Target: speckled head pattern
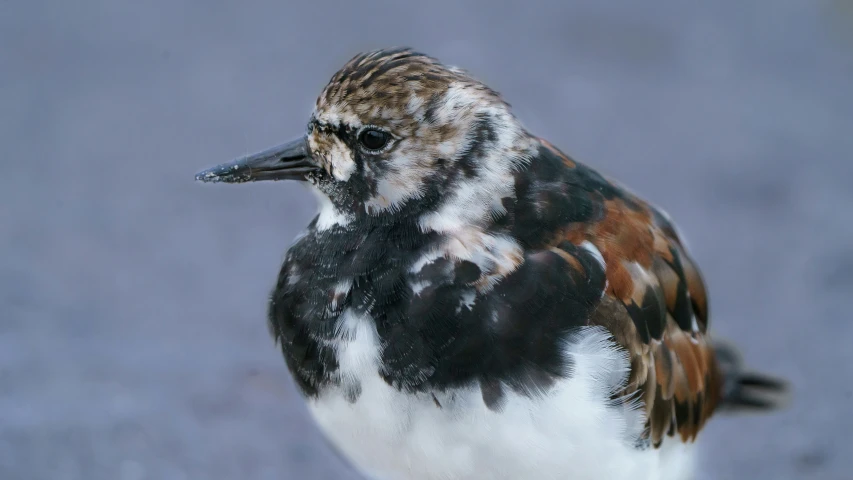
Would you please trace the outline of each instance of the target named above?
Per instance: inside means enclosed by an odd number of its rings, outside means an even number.
[[[312,156],[323,169],[310,179],[321,192],[330,198],[339,215],[373,215],[398,212],[419,202],[422,208],[436,207],[463,193],[458,200],[473,205],[471,196],[499,187],[496,183],[512,183],[507,175],[533,151],[535,143],[511,113],[508,104],[495,92],[460,69],[443,65],[435,59],[407,48],[394,48],[363,53],[356,56],[334,75],[319,97],[309,125],[308,143]],[[379,150],[366,149],[358,140],[365,130],[378,130],[388,135],[389,141]]]

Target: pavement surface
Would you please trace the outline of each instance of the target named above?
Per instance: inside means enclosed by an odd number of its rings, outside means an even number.
[[[529,127],[584,162],[618,178],[671,213],[685,233],[710,286],[712,324],[719,335],[738,341],[752,366],[787,377],[796,388],[790,409],[775,415],[715,418],[702,437],[702,479],[849,479],[852,470],[853,330],[849,304],[853,283],[853,2],[776,0],[695,2],[576,1],[523,2],[311,2],[192,0],[111,1],[0,0],[0,385],[0,480],[357,479],[325,445],[306,413],[264,324],[265,301],[286,247],[315,212],[313,197],[295,184],[205,185],[192,182],[195,171],[301,134],[316,96],[337,68],[360,50],[405,44],[467,69],[503,93]]]

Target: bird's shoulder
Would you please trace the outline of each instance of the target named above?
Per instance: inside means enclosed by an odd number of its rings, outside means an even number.
[[[564,276],[582,278],[589,266],[578,261],[577,251],[593,252],[605,277],[587,324],[606,327],[616,342],[629,353],[631,369],[627,385],[618,395],[638,396],[644,401],[648,420],[648,435],[653,444],[659,444],[665,435],[679,435],[683,441],[693,439],[714,410],[719,399],[722,380],[708,335],[708,311],[706,287],[699,268],[691,257],[674,223],[665,212],[590,168],[570,158],[545,140],[536,161],[542,161],[547,171],[559,162],[563,166],[540,180],[537,192],[535,176],[528,190],[547,201],[529,202],[525,208],[535,207],[542,220],[558,219],[540,227],[537,250],[557,252],[563,259]],[[563,178],[555,185],[548,185],[544,178]]]

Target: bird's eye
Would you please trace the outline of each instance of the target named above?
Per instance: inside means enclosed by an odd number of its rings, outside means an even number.
[[[367,129],[360,133],[359,138],[361,145],[370,150],[380,150],[387,144],[390,139],[389,134],[380,130],[375,129]]]

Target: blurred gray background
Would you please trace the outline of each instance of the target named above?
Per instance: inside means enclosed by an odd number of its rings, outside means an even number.
[[[503,93],[530,129],[666,208],[681,226],[710,286],[712,323],[718,334],[738,341],[752,366],[788,377],[797,389],[790,410],[771,416],[715,418],[703,435],[702,479],[849,479],[853,466],[851,450],[853,354],[849,303],[853,289],[853,8],[851,1],[717,0],[712,2],[560,0],[545,2],[314,2],[186,0],[126,1],[1,0],[0,5],[0,443],[0,480],[342,479],[356,478],[328,449],[310,421],[265,327],[265,302],[287,245],[315,213],[312,196],[296,184],[204,185],[192,182],[195,171],[301,134],[316,96],[337,68],[361,50],[405,44],[467,69]]]

